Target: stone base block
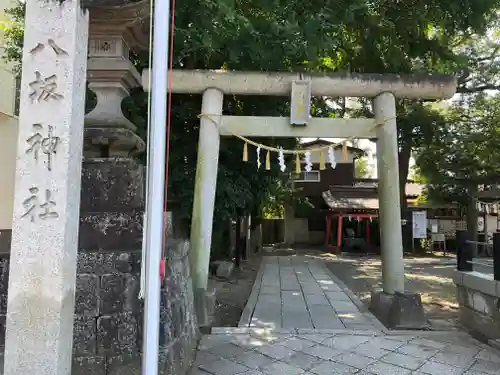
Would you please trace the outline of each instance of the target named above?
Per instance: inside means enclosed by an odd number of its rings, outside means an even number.
[[[141,370],[141,355],[136,351],[129,351],[131,352],[126,352],[118,356],[108,359],[107,368],[107,375],[136,375],[140,374]]]
[[[74,357],[72,364],[72,375],[106,375],[106,364],[105,357],[99,356],[92,357]]]
[[[486,341],[489,339],[500,340],[500,322],[484,312],[481,312],[467,306],[461,305],[459,315],[461,324],[468,329],[473,336],[481,341]]]
[[[344,254],[344,252],[350,255],[364,255],[369,252],[369,246],[364,239],[360,238],[346,238],[343,245],[342,250]]]
[[[73,332],[73,352],[72,375],[140,375],[141,364],[143,305],[138,296],[140,282],[141,258],[140,250],[134,251],[80,251],[78,255],[75,298],[75,312]],[[184,239],[169,238],[166,242],[166,253],[168,260],[165,282],[161,292],[160,321],[160,368],[159,375],[185,375],[194,358],[199,335],[193,303],[192,281],[190,276],[189,257],[189,242]],[[2,333],[5,326],[6,305],[1,303],[7,299],[9,262],[8,256],[0,257],[0,375],[2,367],[4,338]]]
[[[216,299],[216,290],[195,289],[194,292],[194,302],[198,325],[201,331],[206,331],[210,328],[214,318]]]
[[[371,295],[370,311],[388,328],[393,329],[413,329],[420,330],[430,328],[430,324],[426,318],[422,304],[420,295],[411,293],[402,293],[396,292],[393,296],[382,291],[373,291]]]

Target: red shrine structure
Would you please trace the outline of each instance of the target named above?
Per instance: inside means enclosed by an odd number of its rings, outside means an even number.
[[[341,146],[336,146],[335,152],[338,160],[334,169],[328,164],[325,169],[320,168],[319,160],[312,160],[313,166],[312,171],[308,172],[303,171],[295,178],[295,185],[301,195],[306,198],[315,207],[304,212],[295,211],[294,227],[295,235],[295,242],[311,245],[322,245],[334,251],[338,251],[348,243],[362,251],[367,250],[376,252],[380,245],[379,222],[378,180],[371,178],[357,178],[355,174],[357,160],[363,156],[367,158],[369,164],[375,162],[375,156],[359,148],[353,147],[348,147],[348,156],[343,158],[340,151]],[[406,196],[410,205],[415,202],[422,189],[421,185],[409,181],[406,187]],[[314,141],[301,144],[304,149],[332,144],[328,140],[319,139]]]

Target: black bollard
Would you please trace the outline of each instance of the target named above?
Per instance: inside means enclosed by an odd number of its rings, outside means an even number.
[[[473,252],[472,245],[466,241],[469,239],[468,233],[465,231],[456,231],[457,253],[457,269],[460,271],[464,271],[468,272],[473,271],[473,264],[471,263],[473,259]]]
[[[500,233],[498,232],[497,232],[493,234],[493,268],[494,280],[499,281],[500,281]]]

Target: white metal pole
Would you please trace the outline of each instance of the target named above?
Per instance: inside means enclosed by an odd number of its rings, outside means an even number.
[[[156,0],[154,7],[152,82],[151,113],[151,132],[148,140],[150,156],[150,165],[148,165],[148,195],[146,213],[147,246],[146,263],[146,280],[143,347],[142,370],[142,375],[158,375],[160,302],[161,283],[160,276],[160,268],[163,240],[163,224],[165,167],[166,134],[169,46],[170,0]]]

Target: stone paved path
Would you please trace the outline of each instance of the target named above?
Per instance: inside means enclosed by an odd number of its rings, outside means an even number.
[[[267,257],[262,263],[253,291],[238,328],[214,328],[211,335],[204,336],[200,341],[197,358],[190,375],[278,375],[381,374],[385,375],[428,374],[500,375],[500,352],[475,340],[465,333],[453,332],[386,331],[370,313],[362,310],[362,306],[351,293],[339,285],[320,261],[297,257]]]
[[[446,332],[419,334],[407,332],[396,335],[389,335],[379,332],[340,330],[275,330],[252,328],[217,329],[215,334],[204,336],[200,342],[198,356],[190,375],[236,375],[293,375],[370,374],[397,375],[415,374],[448,375],[462,374],[469,375],[500,374],[500,353],[472,339],[464,333]]]
[[[367,311],[365,306],[359,303],[355,304],[356,298],[349,290],[342,289],[322,261],[304,257],[264,257],[253,290],[241,319],[239,327],[293,328],[340,329],[342,328],[359,329],[367,329],[382,328],[379,322]]]

